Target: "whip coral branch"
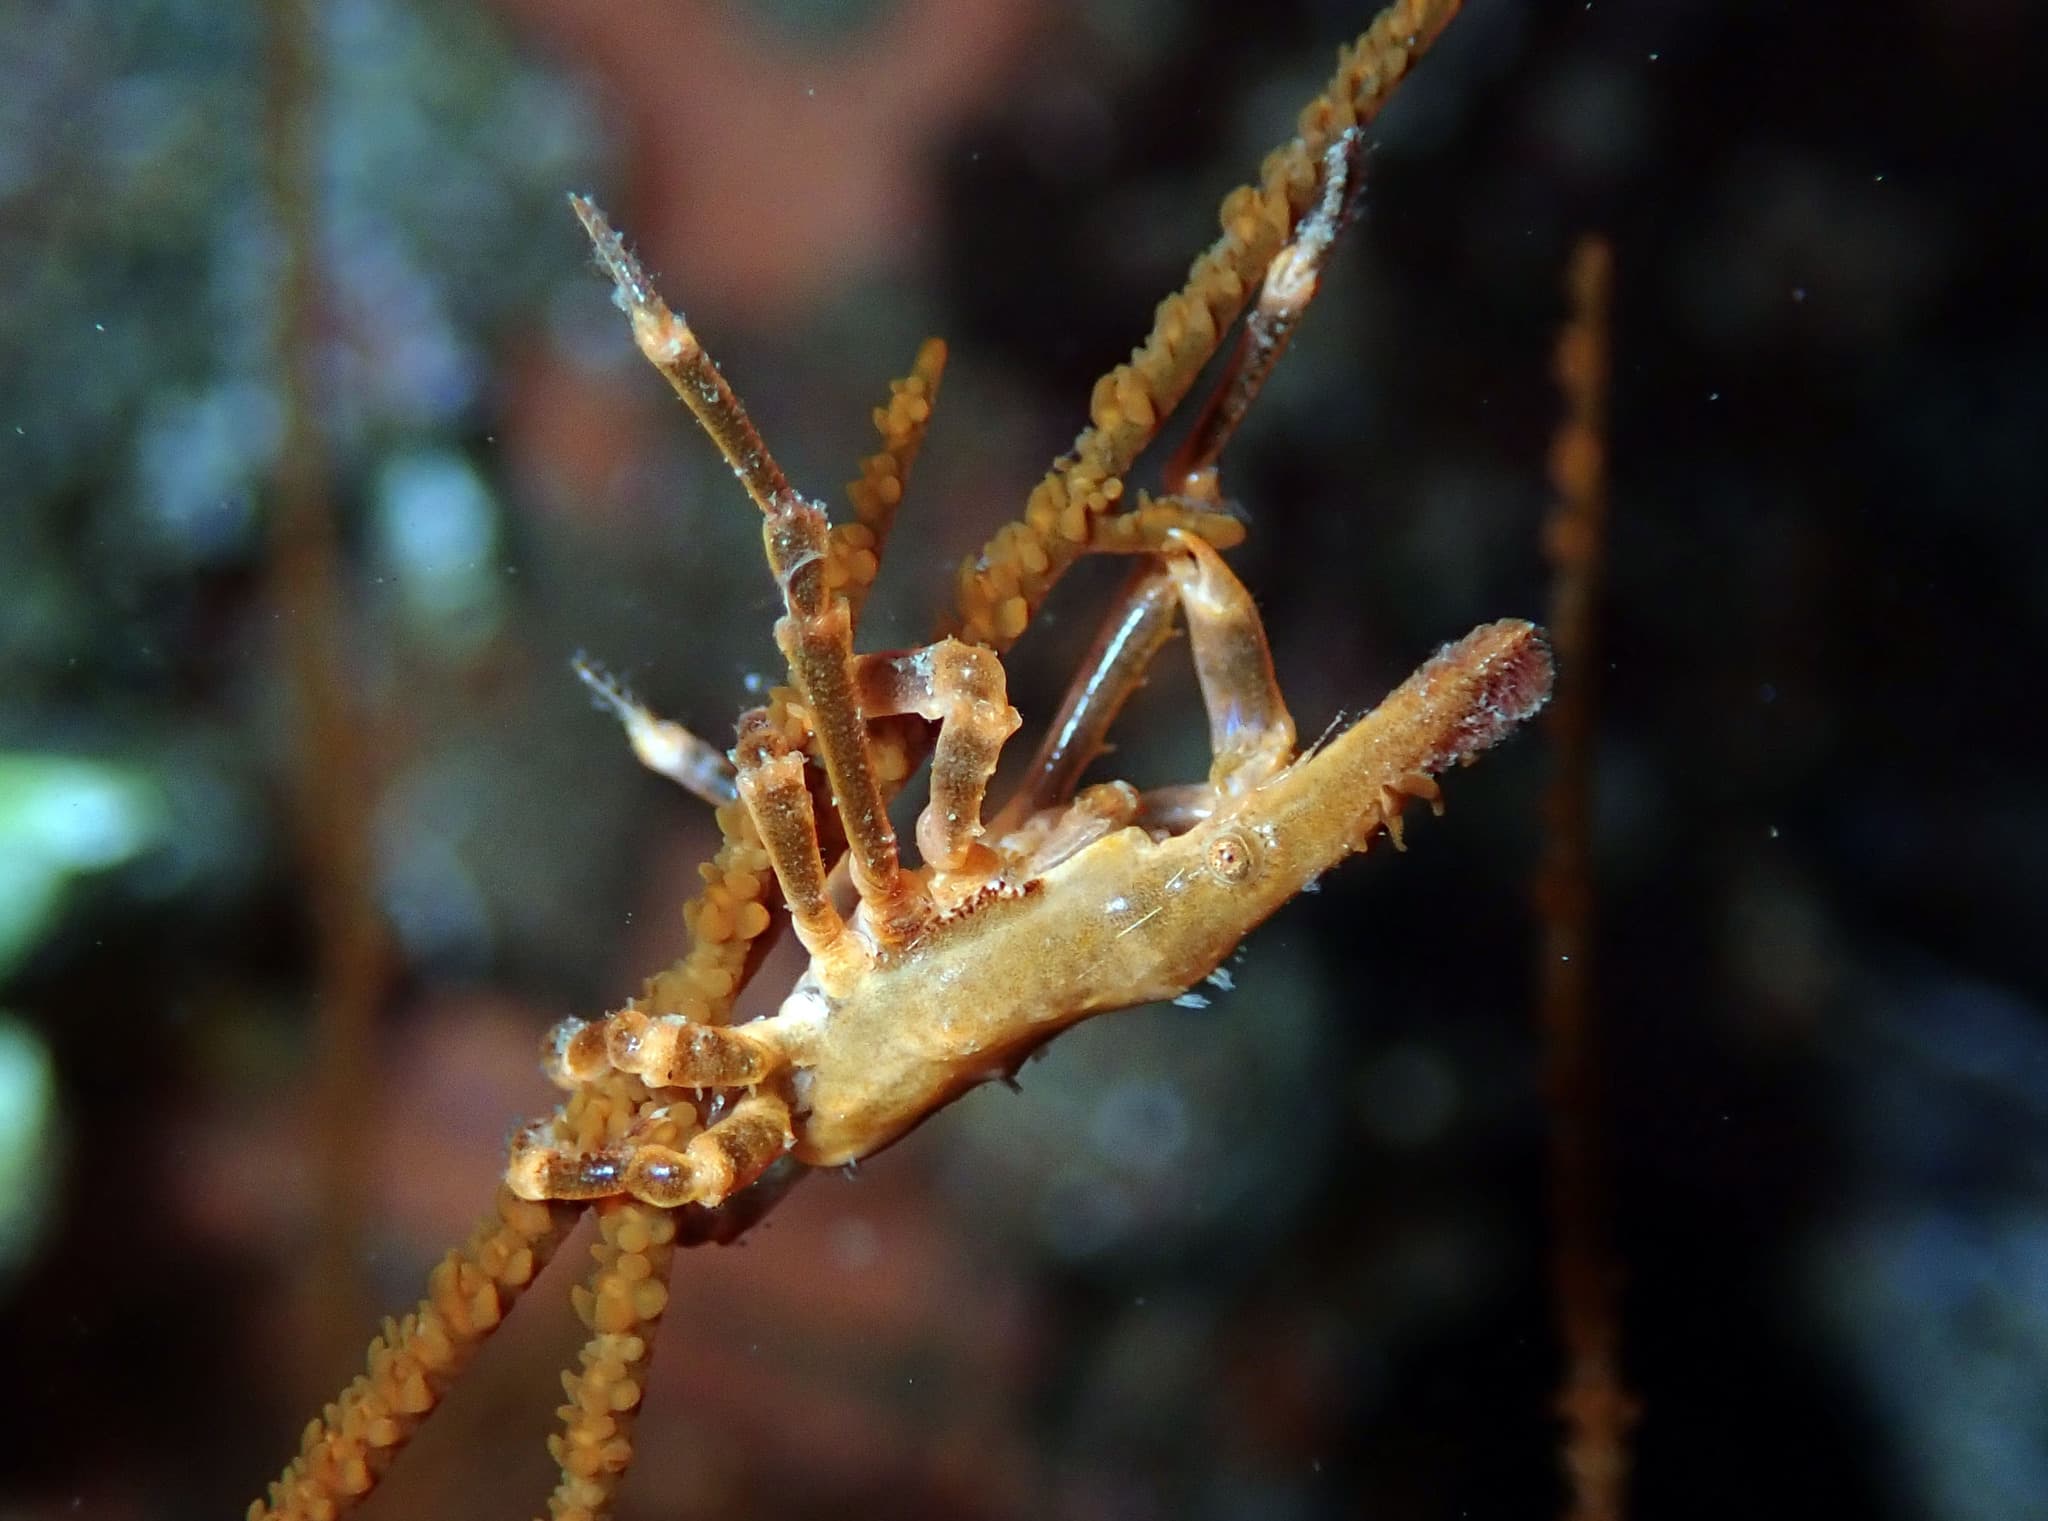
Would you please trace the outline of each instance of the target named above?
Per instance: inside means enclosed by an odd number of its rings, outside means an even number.
[[[566,1206],[523,1202],[501,1185],[493,1214],[480,1223],[466,1244],[449,1252],[431,1274],[427,1296],[403,1320],[387,1320],[382,1333],[370,1343],[365,1370],[304,1431],[299,1455],[246,1514],[249,1521],[332,1521],[366,1495],[548,1260],[576,1220],[578,1212]]]
[[[266,89],[269,190],[283,238],[276,345],[283,398],[284,426],[270,536],[269,591],[282,634],[284,675],[294,716],[290,789],[314,935],[315,1097],[319,1222],[314,1294],[330,1311],[323,1325],[349,1323],[331,1310],[362,1298],[354,1267],[364,1208],[365,1106],[373,1092],[370,1047],[376,1014],[388,990],[393,951],[374,897],[369,835],[375,788],[346,669],[346,616],[329,485],[330,465],[317,421],[319,297],[312,132],[316,91],[313,16],[305,0],[281,0],[272,10]]]
[[[1551,1179],[1558,1328],[1567,1368],[1558,1406],[1567,1426],[1564,1449],[1574,1521],[1620,1521],[1628,1467],[1627,1435],[1638,1413],[1619,1370],[1618,1270],[1605,1222],[1609,1205],[1600,1138],[1600,1089],[1591,986],[1593,892],[1590,847],[1597,656],[1596,610],[1602,579],[1607,510],[1606,432],[1609,387],[1611,254],[1603,241],[1587,238],[1575,251],[1567,278],[1572,313],[1559,342],[1556,365],[1567,413],[1553,447],[1550,474],[1559,499],[1545,534],[1554,572],[1550,633],[1565,674],[1547,720],[1555,769],[1545,808],[1547,846],[1536,893],[1541,922],[1541,1015],[1551,1126]]]

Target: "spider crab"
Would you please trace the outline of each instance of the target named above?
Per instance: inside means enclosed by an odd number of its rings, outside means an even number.
[[[368,1370],[306,1430],[299,1457],[250,1516],[334,1517],[365,1493],[590,1202],[600,1216],[595,1273],[574,1297],[592,1336],[567,1380],[552,1515],[602,1516],[631,1457],[630,1430],[674,1244],[737,1235],[802,1171],[868,1156],[1084,1017],[1180,994],[1216,969],[1260,921],[1383,831],[1398,844],[1407,803],[1441,804],[1436,775],[1473,760],[1541,708],[1553,682],[1545,638],[1527,621],[1497,621],[1441,649],[1370,712],[1302,752],[1252,599],[1219,554],[1244,536],[1218,485],[1218,459],[1306,309],[1357,194],[1365,127],[1456,9],[1456,0],[1398,0],[1350,47],[1298,131],[1221,209],[1222,234],[1158,310],[1151,337],[1095,387],[1089,427],[958,580],[958,613],[943,638],[918,650],[858,653],[854,628],[936,393],[944,349],[931,342],[876,416],[884,441],[852,489],[855,519],[838,525],[789,483],[701,342],[587,198],[571,197],[641,351],[697,416],[762,514],[765,555],[785,607],[775,631],[790,681],[742,718],[729,753],[653,716],[592,666],[577,671],[620,717],[641,760],[716,806],[724,841],[686,915],[690,951],[618,1011],[558,1026],[544,1044],[544,1065],[568,1098],[515,1137],[496,1212],[437,1268],[426,1301],[372,1343]],[[1001,661],[1063,570],[1091,552],[1129,555],[1135,564],[1017,792],[985,821],[984,798],[1003,743],[1019,728]],[[1172,630],[1183,618],[1207,714],[1213,758],[1206,779],[1142,792],[1120,781],[1078,786],[1118,711]],[[1126,476],[1242,315],[1237,344],[1153,494],[1126,490]],[[808,952],[808,967],[772,1013],[734,1023],[734,1001],[783,923]],[[920,866],[906,865],[886,805],[929,752],[929,797],[914,828]]]

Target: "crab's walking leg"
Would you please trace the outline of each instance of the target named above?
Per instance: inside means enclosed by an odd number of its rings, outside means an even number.
[[[948,638],[919,650],[862,656],[854,664],[854,683],[863,717],[872,719],[913,713],[942,724],[933,755],[929,802],[920,815],[916,829],[918,847],[927,864],[951,873],[994,866],[994,856],[981,842],[983,798],[1004,742],[1021,725],[1020,715],[1007,703],[1005,674],[999,658],[988,649]]]
[[[1033,814],[1068,801],[1090,762],[1103,750],[1108,729],[1172,634],[1177,607],[1195,605],[1197,670],[1209,669],[1221,685],[1246,688],[1256,703],[1233,702],[1234,745],[1242,746],[1256,727],[1260,737],[1254,745],[1285,760],[1294,736],[1275,687],[1255,606],[1210,546],[1209,536],[1193,528],[1168,526],[1138,535],[1131,547],[1142,548],[1155,541],[1164,553],[1148,557],[1132,572],[1112,604],[1018,792],[1006,804],[994,826],[999,834],[1015,829]],[[1146,793],[1146,822],[1174,829],[1208,814],[1215,794],[1207,783]]]
[[[1251,596],[1200,534],[1170,528],[1161,551],[1127,582],[1020,793],[1005,809],[998,823],[1006,833],[1037,812],[1064,801],[1120,708],[1169,634],[1176,605],[1186,614],[1196,669],[1209,718],[1213,760],[1207,782],[1157,788],[1127,800],[1092,789],[1056,828],[1030,845],[1030,859],[1040,871],[1104,831],[1131,822],[1175,834],[1208,817],[1222,801],[1252,790],[1292,760],[1297,734],[1273,669],[1262,624]]]
[[[1208,502],[1220,500],[1216,479],[1216,462],[1289,343],[1296,323],[1306,310],[1362,183],[1359,161],[1364,136],[1353,126],[1336,135],[1323,152],[1320,198],[1266,268],[1258,300],[1246,318],[1236,346],[1216,387],[1211,391],[1189,433],[1161,471],[1165,490],[1172,495]]]
[[[1322,198],[1319,182],[1326,149],[1346,129],[1369,126],[1393,95],[1412,62],[1434,42],[1459,8],[1459,0],[1395,0],[1339,58],[1336,74],[1298,118],[1299,137],[1266,157],[1257,184],[1242,186],[1226,197],[1220,211],[1221,235],[1192,265],[1183,288],[1158,306],[1152,330],[1126,362],[1101,378],[1090,400],[1090,425],[1033,490],[1021,520],[1004,526],[958,573],[956,633],[1004,651],[1019,637],[1061,574],[1096,542],[1096,520],[1120,512],[1124,477],[1207,364],[1277,252]]]
[[[647,768],[675,782],[692,794],[717,808],[737,799],[733,765],[723,753],[678,723],[659,718],[630,694],[623,684],[594,662],[580,655],[571,660],[572,668],[597,701],[621,720],[637,759]]]
[[[1089,547],[1107,552],[1164,547],[1178,536],[1195,536],[1226,545],[1241,536],[1241,528],[1206,511],[1221,502],[1216,462],[1280,357],[1309,302],[1356,196],[1361,133],[1353,127],[1339,134],[1323,153],[1321,197],[1268,267],[1260,295],[1221,378],[1204,403],[1189,434],[1162,470],[1168,498],[1142,501],[1136,509],[1098,522]],[[1100,748],[1108,727],[1171,632],[1177,580],[1165,564],[1151,564],[1134,571],[1117,597],[1017,796],[1005,811],[1005,824],[1066,799]],[[1254,644],[1263,651],[1255,613],[1239,587],[1231,603],[1250,616]],[[1198,593],[1214,605],[1216,577],[1211,573],[1198,586]]]
[[[667,380],[723,454],[748,493],[764,513],[771,512],[776,499],[791,494],[790,484],[764,443],[739,400],[681,313],[670,310],[643,268],[589,198],[571,194],[570,204],[592,241],[597,260],[614,283],[618,301],[629,317],[637,347]]]
[[[787,1064],[783,1048],[750,1025],[718,1026],[694,1022],[677,1015],[651,1015],[630,1007],[595,1021],[568,1019],[554,1029],[544,1046],[543,1068],[556,1085],[571,1091],[609,1071],[629,1072],[655,1088],[725,1088],[757,1085]]]
[[[595,1264],[587,1283],[571,1291],[575,1309],[591,1333],[563,1384],[568,1401],[557,1409],[563,1428],[549,1439],[549,1451],[562,1469],[562,1477],[550,1497],[548,1515],[556,1521],[590,1521],[608,1514],[618,1486],[633,1456],[632,1431],[642,1398],[656,1330],[669,1298],[666,1283],[674,1247],[676,1221],[670,1213],[630,1199],[598,1205],[599,1239],[591,1246]]]
[[[797,935],[827,991],[839,992],[856,977],[868,959],[828,895],[828,875],[821,853],[813,802],[804,774],[804,757],[793,751],[762,709],[744,716],[734,754],[739,768],[738,786],[775,873]]]
[[[854,883],[876,933],[884,943],[900,943],[912,937],[925,920],[929,904],[921,884],[903,871],[897,842],[870,756],[864,722],[854,682],[851,620],[846,599],[830,590],[825,577],[828,528],[823,509],[790,492],[773,506],[765,529],[768,557],[782,587],[787,613],[776,625],[775,637],[787,660],[793,683],[803,696],[847,840]]]
[[[1034,813],[1060,804],[1072,797],[1082,775],[1105,746],[1107,732],[1126,701],[1142,682],[1153,658],[1172,636],[1178,592],[1166,564],[1150,557],[1132,570],[1105,616],[1093,644],[1044,737],[1019,790],[1005,806],[996,827],[1001,832]]]
[[[1168,564],[1187,620],[1196,671],[1208,714],[1212,749],[1211,785],[1226,795],[1240,793],[1265,781],[1292,759],[1296,729],[1278,684],[1263,626],[1251,596],[1213,548],[1196,535],[1176,532],[1169,543]]]
[[[775,631],[795,684],[811,711],[816,738],[845,827],[855,883],[880,938],[889,944],[909,939],[925,920],[929,904],[919,884],[902,871],[898,847],[873,769],[851,683],[852,619],[847,597],[831,588],[829,527],[823,510],[794,491],[735,394],[682,315],[668,308],[636,260],[588,198],[571,196],[571,203],[632,322],[636,344],[696,416],[763,513],[766,555],[784,596],[787,614]]]
[[[1240,526],[1209,511],[1223,501],[1216,470],[1219,457],[1278,361],[1317,288],[1321,272],[1357,197],[1362,134],[1354,126],[1338,134],[1323,152],[1320,197],[1267,267],[1260,294],[1222,376],[1204,403],[1190,432],[1163,469],[1166,500],[1142,499],[1135,509],[1094,523],[1089,548],[1110,551],[1163,547],[1177,535],[1195,535],[1226,547],[1242,535]],[[1012,828],[1031,813],[1064,802],[1103,743],[1105,732],[1171,631],[1177,579],[1165,566],[1151,565],[1135,571],[1118,596],[1020,791],[1005,809],[999,825]],[[1249,612],[1251,643],[1261,655],[1265,645],[1249,600],[1239,587],[1227,619],[1241,623]],[[1212,573],[1197,583],[1197,593],[1214,606],[1218,598]],[[1213,655],[1226,641],[1210,638]],[[1291,725],[1283,749],[1292,750]]]
[[[681,1147],[629,1139],[619,1144],[579,1153],[541,1141],[538,1127],[532,1127],[515,1141],[507,1176],[510,1188],[523,1199],[588,1200],[626,1195],[664,1210],[688,1204],[715,1205],[753,1181],[794,1143],[788,1104],[774,1093],[759,1091],[740,1099],[730,1111]]]

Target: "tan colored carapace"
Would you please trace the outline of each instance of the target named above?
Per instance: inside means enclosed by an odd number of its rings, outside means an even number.
[[[1181,993],[1215,970],[1257,924],[1384,829],[1398,845],[1404,805],[1440,801],[1434,777],[1500,741],[1546,701],[1553,673],[1543,636],[1526,621],[1490,623],[1438,651],[1371,712],[1302,754],[1252,600],[1218,554],[1243,537],[1218,488],[1218,459],[1315,292],[1362,173],[1362,131],[1457,8],[1457,0],[1396,0],[1340,58],[1336,78],[1301,114],[1297,135],[1222,205],[1222,234],[1158,311],[1148,340],[1094,388],[1089,426],[958,579],[957,614],[944,638],[915,651],[857,654],[854,629],[935,398],[944,349],[930,342],[876,418],[884,443],[852,488],[854,519],[837,525],[790,485],[702,344],[587,199],[572,197],[642,351],[697,415],[762,513],[767,560],[786,606],[775,632],[791,681],[742,718],[729,755],[649,713],[591,665],[577,671],[622,719],[640,759],[717,807],[723,842],[686,914],[690,951],[621,1010],[554,1031],[544,1061],[568,1098],[516,1137],[496,1212],[437,1268],[427,1300],[372,1343],[368,1369],[305,1432],[300,1455],[250,1516],[339,1516],[368,1490],[574,1223],[577,1201],[598,1201],[597,1267],[575,1302],[590,1329],[551,1448],[564,1470],[551,1515],[605,1515],[632,1452],[630,1434],[678,1229],[698,1239],[736,1233],[778,1194],[766,1180],[871,1154],[1081,1018]],[[984,796],[1003,744],[1018,727],[1001,661],[1061,573],[1090,552],[1129,555],[1134,566],[1017,793],[984,824]],[[1079,787],[1113,719],[1171,630],[1184,617],[1209,720],[1213,762],[1204,780],[1142,792],[1120,781]],[[1238,343],[1153,494],[1125,489],[1127,475],[1242,315]],[[734,1002],[784,924],[808,951],[809,966],[773,1013],[735,1024]],[[886,806],[928,751],[931,793],[915,828],[921,866],[904,864]]]

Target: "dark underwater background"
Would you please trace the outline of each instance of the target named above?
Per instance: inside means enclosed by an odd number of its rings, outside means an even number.
[[[890,379],[935,332],[953,356],[864,636],[874,646],[928,638],[957,562],[1011,515],[1245,180],[1371,13],[1333,0],[682,4],[328,0],[296,57],[276,45],[280,7],[198,0],[0,2],[0,1349],[0,1518],[238,1515],[492,1191],[513,1126],[555,1102],[534,1059],[549,1024],[613,1006],[681,949],[680,905],[714,839],[708,810],[642,770],[567,669],[585,650],[662,711],[717,739],[774,666],[775,598],[747,500],[627,339],[562,194],[592,190],[718,356],[794,480],[837,504]],[[1611,520],[1597,668],[1593,995],[1603,1147],[1623,1380],[1639,1403],[1629,1513],[1996,1521],[2048,1513],[2048,831],[2040,695],[2048,633],[2043,14],[2018,0],[1840,6],[1473,0],[1376,127],[1363,215],[1225,467],[1253,533],[1232,561],[1259,598],[1303,733],[1369,704],[1440,643],[1496,616],[1541,616],[1563,269],[1586,231],[1615,248]],[[1101,1019],[857,1171],[813,1179],[740,1245],[681,1255],[622,1517],[1472,1518],[1560,1513],[1557,1338],[1534,901],[1547,749],[1535,732],[1447,781],[1448,812],[1332,876],[1251,938],[1211,1003]],[[577,1237],[362,1514],[501,1517],[543,1496]],[[326,505],[338,726],[308,731],[274,524],[288,496]],[[1097,771],[1152,784],[1203,774],[1201,710],[1177,644]],[[1011,665],[1023,758],[1121,570],[1089,563],[1064,582]],[[340,946],[370,1020],[322,1032]],[[367,918],[348,919],[323,861],[355,862]],[[290,216],[308,230],[313,285],[289,298]],[[280,383],[281,330],[315,382],[299,408]]]

